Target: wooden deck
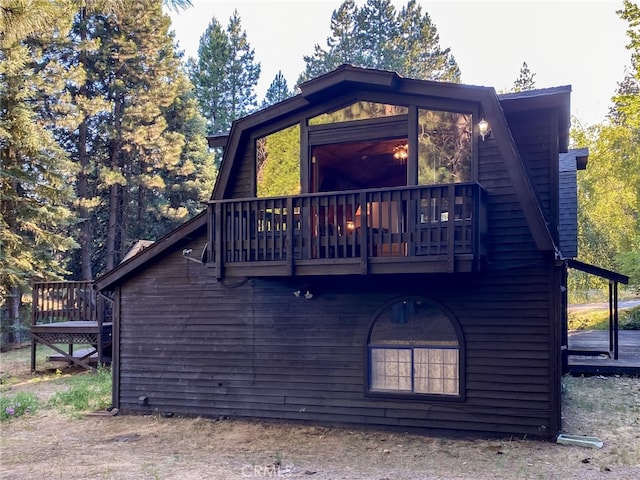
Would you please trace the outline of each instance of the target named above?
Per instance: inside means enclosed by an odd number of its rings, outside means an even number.
[[[96,321],[67,321],[54,323],[35,325],[31,325],[32,349],[32,371],[35,371],[35,349],[38,344],[45,345],[59,354],[48,357],[50,361],[64,361],[75,364],[87,369],[93,369],[92,363],[105,364],[107,359],[105,352],[111,347],[112,339],[112,323],[103,323]],[[74,345],[88,344],[93,347],[74,352]],[[66,352],[58,345],[67,345]]]
[[[90,281],[81,282],[37,282],[33,284],[32,324],[30,328],[31,342],[31,370],[35,371],[37,345],[43,345],[57,353],[48,357],[51,361],[64,361],[93,371],[95,364],[105,364],[110,360],[112,339],[112,300],[104,295],[97,296]],[[74,350],[77,345],[91,347]]]
[[[640,375],[640,331],[630,330],[620,330],[618,339],[619,355],[617,360],[613,358],[613,353],[609,351],[609,332],[605,330],[577,330],[569,333],[568,341],[569,351],[584,351],[592,354],[586,355],[568,355],[568,371],[574,375],[612,375],[616,374],[633,375]]]
[[[225,276],[269,276],[371,274],[384,273],[469,272],[479,270],[486,251],[486,236],[487,200],[485,191],[476,182],[445,185],[400,187],[378,189],[356,190],[338,193],[317,193],[283,197],[220,200],[209,202],[209,239],[206,251],[201,256],[219,279]]]

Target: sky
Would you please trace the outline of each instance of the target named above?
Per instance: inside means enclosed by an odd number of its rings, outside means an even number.
[[[625,70],[630,64],[630,53],[625,47],[628,41],[625,31],[628,24],[615,13],[622,8],[622,0],[418,0],[424,12],[428,13],[439,34],[441,48],[450,48],[462,73],[462,84],[494,87],[498,93],[511,90],[524,61],[535,76],[536,88],[542,88],[572,85],[571,114],[585,127],[603,122],[618,84],[624,78]],[[312,54],[316,43],[326,49],[326,40],[330,35],[330,20],[332,12],[340,6],[342,0],[234,0],[192,0],[193,7],[170,14],[179,49],[188,57],[197,58],[199,39],[214,16],[226,28],[233,12],[236,8],[249,42],[255,51],[255,60],[261,63],[261,75],[256,91],[260,103],[277,73],[281,71],[292,89],[305,66],[303,56]],[[397,11],[408,2],[393,0]],[[356,0],[358,6],[366,0]]]

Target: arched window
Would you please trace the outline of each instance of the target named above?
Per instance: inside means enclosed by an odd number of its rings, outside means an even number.
[[[456,322],[440,308],[423,298],[408,298],[393,303],[384,308],[377,316],[370,331],[368,346],[369,373],[368,378],[368,389],[369,393],[392,394],[431,395],[461,397],[461,367],[463,363],[463,345],[462,334]]]

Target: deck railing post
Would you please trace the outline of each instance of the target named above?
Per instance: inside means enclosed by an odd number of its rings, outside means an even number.
[[[368,274],[368,228],[367,205],[368,198],[366,192],[360,192],[360,208],[361,212],[360,217],[360,241],[361,245],[360,249],[361,253],[361,274]]]
[[[216,262],[215,264],[216,278],[222,278],[223,260],[224,255],[222,242],[223,234],[223,221],[222,206],[219,202],[214,205],[215,212],[214,215],[214,234],[215,238],[214,242],[215,246],[215,258]]]
[[[455,268],[455,193],[456,185],[452,184],[448,186],[448,201],[447,228],[447,256],[448,272],[454,272]]]
[[[39,284],[34,282],[32,285],[32,320],[31,324],[34,325],[36,324],[36,318],[38,307],[38,300]],[[36,354],[37,344],[33,336],[30,335],[31,339],[31,349],[30,354],[31,372],[34,373],[36,366]]]
[[[614,294],[613,292],[614,300],[614,346],[613,350],[614,354],[614,360],[619,360],[619,322],[618,299],[618,282],[613,281],[613,286]]]
[[[294,242],[293,238],[294,232],[294,220],[293,197],[289,196],[286,200],[286,210],[287,214],[286,219],[286,241],[285,245],[286,251],[287,275],[292,276],[293,274],[293,261],[294,263],[293,254],[294,249],[293,246]]]
[[[96,314],[98,325],[98,330],[97,341],[98,367],[102,366],[104,362],[103,355],[104,344],[103,334],[104,312],[104,301],[101,296],[96,296]],[[97,308],[100,306],[101,308]]]
[[[614,304],[613,291],[613,283],[610,279],[608,286],[609,308],[609,351],[613,353],[614,347],[614,307],[613,302]]]

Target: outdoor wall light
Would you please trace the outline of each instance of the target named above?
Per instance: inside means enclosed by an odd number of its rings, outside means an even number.
[[[300,298],[302,296],[307,300],[311,300],[314,296],[314,294],[307,289],[305,293],[303,295],[302,290],[297,290],[293,292],[293,293],[296,298]]]
[[[490,136],[491,132],[489,129],[489,125],[487,121],[483,118],[478,123],[478,128],[482,141],[483,141]]]

